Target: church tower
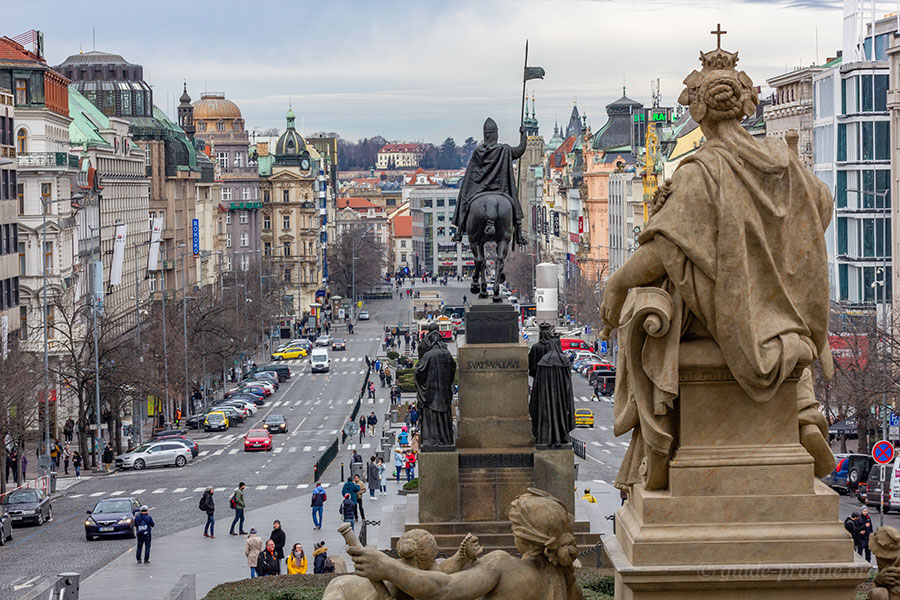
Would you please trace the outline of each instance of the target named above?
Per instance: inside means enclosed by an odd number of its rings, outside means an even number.
[[[534,246],[533,223],[533,215],[534,209],[539,203],[537,187],[543,187],[543,167],[545,152],[545,143],[539,132],[539,124],[536,115],[534,95],[532,95],[531,104],[531,112],[526,111],[523,123],[527,138],[527,143],[524,155],[518,160],[522,162],[519,178],[517,182],[519,198],[523,212],[523,233],[532,245],[529,251],[533,251]]]
[[[183,93],[179,100],[180,102],[177,109],[178,124],[184,131],[189,139],[193,140],[195,132],[195,128],[193,118],[193,107],[191,103],[191,98],[186,89],[186,83],[185,81]]]

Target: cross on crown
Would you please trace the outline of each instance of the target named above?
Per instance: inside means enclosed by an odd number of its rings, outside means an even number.
[[[721,29],[721,24],[717,24],[717,29],[709,32],[717,37],[717,49],[706,53],[701,52],[700,59],[704,69],[712,69],[716,70],[729,69],[735,69],[738,59],[738,52],[731,53],[726,51],[721,48],[721,37],[728,32]]]

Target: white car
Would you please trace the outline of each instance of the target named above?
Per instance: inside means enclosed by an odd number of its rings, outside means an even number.
[[[312,373],[323,372],[328,372],[330,369],[330,363],[328,351],[326,348],[315,348],[310,357],[311,369]]]
[[[152,466],[166,466],[173,465],[179,467],[185,466],[192,458],[192,452],[183,444],[163,439],[157,442],[151,442],[143,445],[125,454],[119,456],[115,458],[116,467],[122,469],[132,468],[136,470],[140,470]]]
[[[272,393],[276,391],[274,386],[271,382],[262,380],[249,380],[244,382],[247,386],[254,386],[263,388]]]
[[[320,336],[316,340],[315,345],[323,347],[330,347],[332,339],[330,335],[325,334]]]
[[[228,402],[238,403],[239,402],[241,406],[245,407],[248,411],[250,415],[254,414],[260,409],[256,404],[252,402],[247,400],[237,399],[233,399]]]
[[[361,311],[359,314],[359,320],[369,320],[370,316],[368,311]]]

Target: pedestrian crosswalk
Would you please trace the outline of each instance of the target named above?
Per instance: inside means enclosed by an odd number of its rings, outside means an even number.
[[[611,404],[615,403],[612,396],[600,396],[600,400],[592,399],[592,397],[584,396],[576,396],[574,399],[575,402],[595,402],[602,401]]]
[[[147,489],[140,488],[132,490],[125,489],[108,492],[82,493],[67,494],[68,498],[76,499],[81,497],[98,498],[102,496],[106,497],[129,496],[139,496],[147,493]],[[310,488],[312,484],[306,483],[302,483],[298,484],[294,483],[288,484],[281,483],[275,484],[248,484],[248,489],[261,492],[283,491],[288,489],[303,490]],[[171,489],[167,488],[157,488],[151,491],[151,495],[177,494],[195,494],[204,492],[208,486],[194,487],[191,491],[184,487],[179,487]],[[227,486],[213,486],[216,492],[223,492],[231,488],[232,483]],[[329,487],[329,483],[323,483],[323,487]]]
[[[309,452],[313,451],[313,446],[305,445],[283,446],[274,445],[272,452],[278,454],[286,452],[290,453],[305,452]],[[226,453],[225,448],[220,448],[216,450],[201,450],[197,457],[214,456],[218,456]],[[227,455],[235,455],[243,451],[239,448],[232,448],[227,450]],[[321,433],[332,435],[336,435],[338,430],[322,430]],[[327,449],[328,445],[322,445],[317,447],[319,451]],[[369,444],[364,444],[363,448],[369,447]],[[277,444],[278,438],[275,438]]]

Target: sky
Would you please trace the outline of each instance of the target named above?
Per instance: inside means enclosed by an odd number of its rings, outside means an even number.
[[[708,33],[722,23],[724,49],[739,52],[739,66],[763,88],[767,78],[832,57],[841,44],[841,2],[826,0],[424,0],[231,1],[186,1],[22,0],[4,5],[0,35],[14,36],[34,28],[44,33],[47,63],[54,65],[80,50],[112,52],[144,67],[144,79],[153,86],[156,105],[173,115],[185,79],[195,101],[203,90],[221,92],[240,106],[247,128],[283,128],[289,103],[305,133],[331,131],[351,140],[379,135],[393,141],[439,142],[450,136],[460,144],[467,136],[480,137],[482,122],[490,115],[499,123],[501,138],[514,143],[519,120],[525,41],[529,43],[528,64],[545,68],[546,78],[529,82],[544,139],[551,137],[555,119],[565,125],[575,102],[595,132],[606,120],[605,105],[621,97],[624,84],[629,97],[649,105],[651,81],[660,80],[663,105],[674,105],[686,75],[699,66],[699,52],[715,48],[715,37]]]

